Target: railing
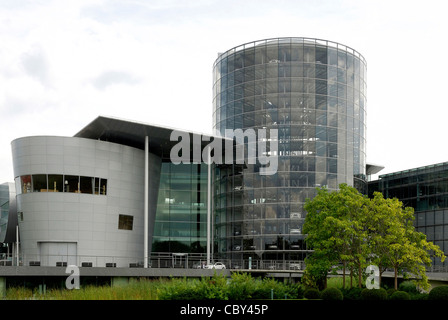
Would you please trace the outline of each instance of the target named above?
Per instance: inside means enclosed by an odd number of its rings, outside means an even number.
[[[103,256],[71,255],[20,255],[18,266],[50,266],[65,267],[69,265],[76,265],[82,267],[106,267],[129,268],[143,268],[143,261],[142,257],[125,257]],[[212,259],[211,264],[219,262],[225,265],[226,269],[243,270],[266,270],[270,271],[283,270],[304,270],[306,266],[304,260],[272,260],[250,259],[240,259],[236,260],[226,259]],[[205,268],[207,264],[207,259],[206,254],[184,253],[152,253],[149,262],[149,267],[154,268],[175,268],[196,269]],[[17,257],[4,254],[0,256],[0,266],[17,266]],[[434,265],[425,269],[427,272],[440,273],[444,272],[448,274],[448,266],[442,265]]]
[[[65,267],[69,265],[76,265],[82,267],[102,267],[143,268],[143,259],[140,257],[125,257],[103,256],[71,255],[20,255],[18,265],[17,262],[17,257],[4,255],[0,260],[0,266],[50,266]],[[207,267],[207,259],[206,254],[182,253],[153,253],[150,258],[149,263],[149,267],[154,268],[175,268],[198,269]],[[219,262],[225,265],[226,269],[248,269],[271,270],[303,270],[305,266],[304,261],[289,260],[285,261],[267,260],[247,260],[213,259],[210,263],[212,265]]]

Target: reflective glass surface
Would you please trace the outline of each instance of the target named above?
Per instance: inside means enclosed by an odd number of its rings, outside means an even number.
[[[418,231],[426,234],[428,240],[433,242],[437,245],[448,255],[448,163],[437,164],[378,176],[380,180],[369,182],[369,195],[372,196],[374,191],[382,192],[386,198],[398,198],[406,206],[413,207],[415,211],[415,216],[414,225]],[[438,258],[433,264],[439,265],[442,264]]]
[[[297,259],[302,260],[306,251],[301,230],[305,215],[303,205],[306,199],[315,196],[315,187],[326,186],[330,189],[336,189],[340,183],[347,183],[366,193],[365,156],[365,136],[366,92],[365,75],[366,64],[364,58],[353,49],[333,42],[301,38],[282,38],[264,40],[239,46],[220,55],[214,65],[213,109],[214,129],[224,135],[226,129],[278,129],[278,172],[272,176],[259,176],[259,165],[253,165],[216,168],[214,176],[215,211],[215,252],[235,261],[239,259],[243,261],[249,256],[262,259]]]
[[[207,164],[182,164],[176,165],[170,162],[163,162],[162,167],[153,240],[153,252],[203,253],[206,253],[207,179]]]

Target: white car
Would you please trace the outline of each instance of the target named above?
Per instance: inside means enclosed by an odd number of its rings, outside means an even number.
[[[223,263],[219,262],[215,262],[217,263],[207,265],[206,268],[209,269],[226,269],[226,267]]]

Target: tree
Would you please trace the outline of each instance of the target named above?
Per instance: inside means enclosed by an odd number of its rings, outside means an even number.
[[[398,289],[398,274],[406,270],[418,278],[417,282],[424,288],[428,288],[428,281],[425,272],[425,266],[431,266],[431,256],[440,257],[442,261],[446,258],[439,247],[426,240],[426,236],[422,233],[416,231],[413,224],[414,218],[414,210],[410,207],[404,207],[402,203],[397,198],[389,199],[385,199],[381,193],[375,192],[374,196],[371,200],[366,221],[369,232],[368,240],[370,248],[372,262],[379,266],[380,272],[380,283],[382,273],[388,268],[394,268],[394,283],[395,289]]]
[[[361,287],[363,272],[368,262],[378,265],[380,272],[380,282],[382,273],[388,268],[394,268],[395,286],[396,290],[398,275],[406,271],[414,275],[421,287],[428,288],[428,282],[425,272],[425,266],[430,266],[434,257],[440,257],[444,262],[445,256],[439,247],[427,241],[425,235],[416,231],[413,225],[414,215],[413,208],[404,206],[398,199],[385,199],[381,193],[375,193],[373,199],[369,199],[354,188],[342,183],[338,191],[329,192],[326,188],[320,188],[315,198],[307,200],[304,207],[307,212],[303,230],[307,234],[306,243],[315,251],[306,259],[308,279],[313,280],[326,278],[333,265],[341,263],[343,271],[343,284],[345,288],[345,277],[346,269],[350,269],[350,274],[357,273],[358,277],[358,286]]]
[[[378,266],[380,274],[379,280],[381,285],[382,275],[387,268],[392,268],[391,257],[392,252],[390,246],[403,241],[401,231],[400,231],[404,223],[406,223],[406,219],[411,219],[413,216],[408,208],[406,212],[402,210],[402,203],[395,198],[393,199],[385,199],[381,193],[375,192],[373,197],[370,201],[370,205],[366,222],[368,226],[368,240],[371,253],[370,258],[372,263]]]
[[[306,259],[307,269],[309,264],[316,263],[318,257],[324,257],[331,266],[342,262],[343,276],[343,285],[345,288],[345,275],[347,266],[358,269],[358,282],[360,287],[362,280],[362,270],[365,263],[365,251],[367,247],[364,240],[366,236],[362,218],[367,215],[365,212],[368,207],[368,198],[359,193],[356,189],[345,184],[341,184],[338,191],[330,192],[325,188],[318,188],[318,193],[312,200],[308,199],[305,204],[305,208],[307,214],[303,228],[304,233],[307,234],[306,243],[315,251],[312,255]],[[322,268],[319,268],[319,275],[322,276]],[[316,268],[310,268],[312,271]],[[331,269],[329,267],[327,274]]]

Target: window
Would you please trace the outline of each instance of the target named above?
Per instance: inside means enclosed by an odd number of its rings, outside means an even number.
[[[47,176],[44,174],[38,174],[32,176],[33,184],[33,192],[46,192],[48,191],[47,182]]]
[[[71,192],[69,193],[79,192],[79,176],[75,176],[65,175],[64,178],[64,184],[65,192]]]
[[[15,178],[16,188],[17,194],[33,192],[64,192],[75,193],[96,194],[107,195],[107,179],[83,176],[79,176],[55,174],[36,174],[34,175],[24,175]]]
[[[127,215],[122,215],[120,214],[119,216],[118,229],[125,230],[133,230],[133,216]]]
[[[106,195],[107,191],[107,179],[95,178],[95,194],[97,194]]]
[[[92,194],[93,192],[93,179],[95,178],[82,176],[80,178],[80,193],[85,193]]]
[[[31,175],[24,175],[26,176],[22,176],[20,180],[21,182],[21,189],[22,193],[27,193],[31,192]]]
[[[63,192],[63,177],[62,175],[50,174],[48,176],[48,191],[51,192]]]

